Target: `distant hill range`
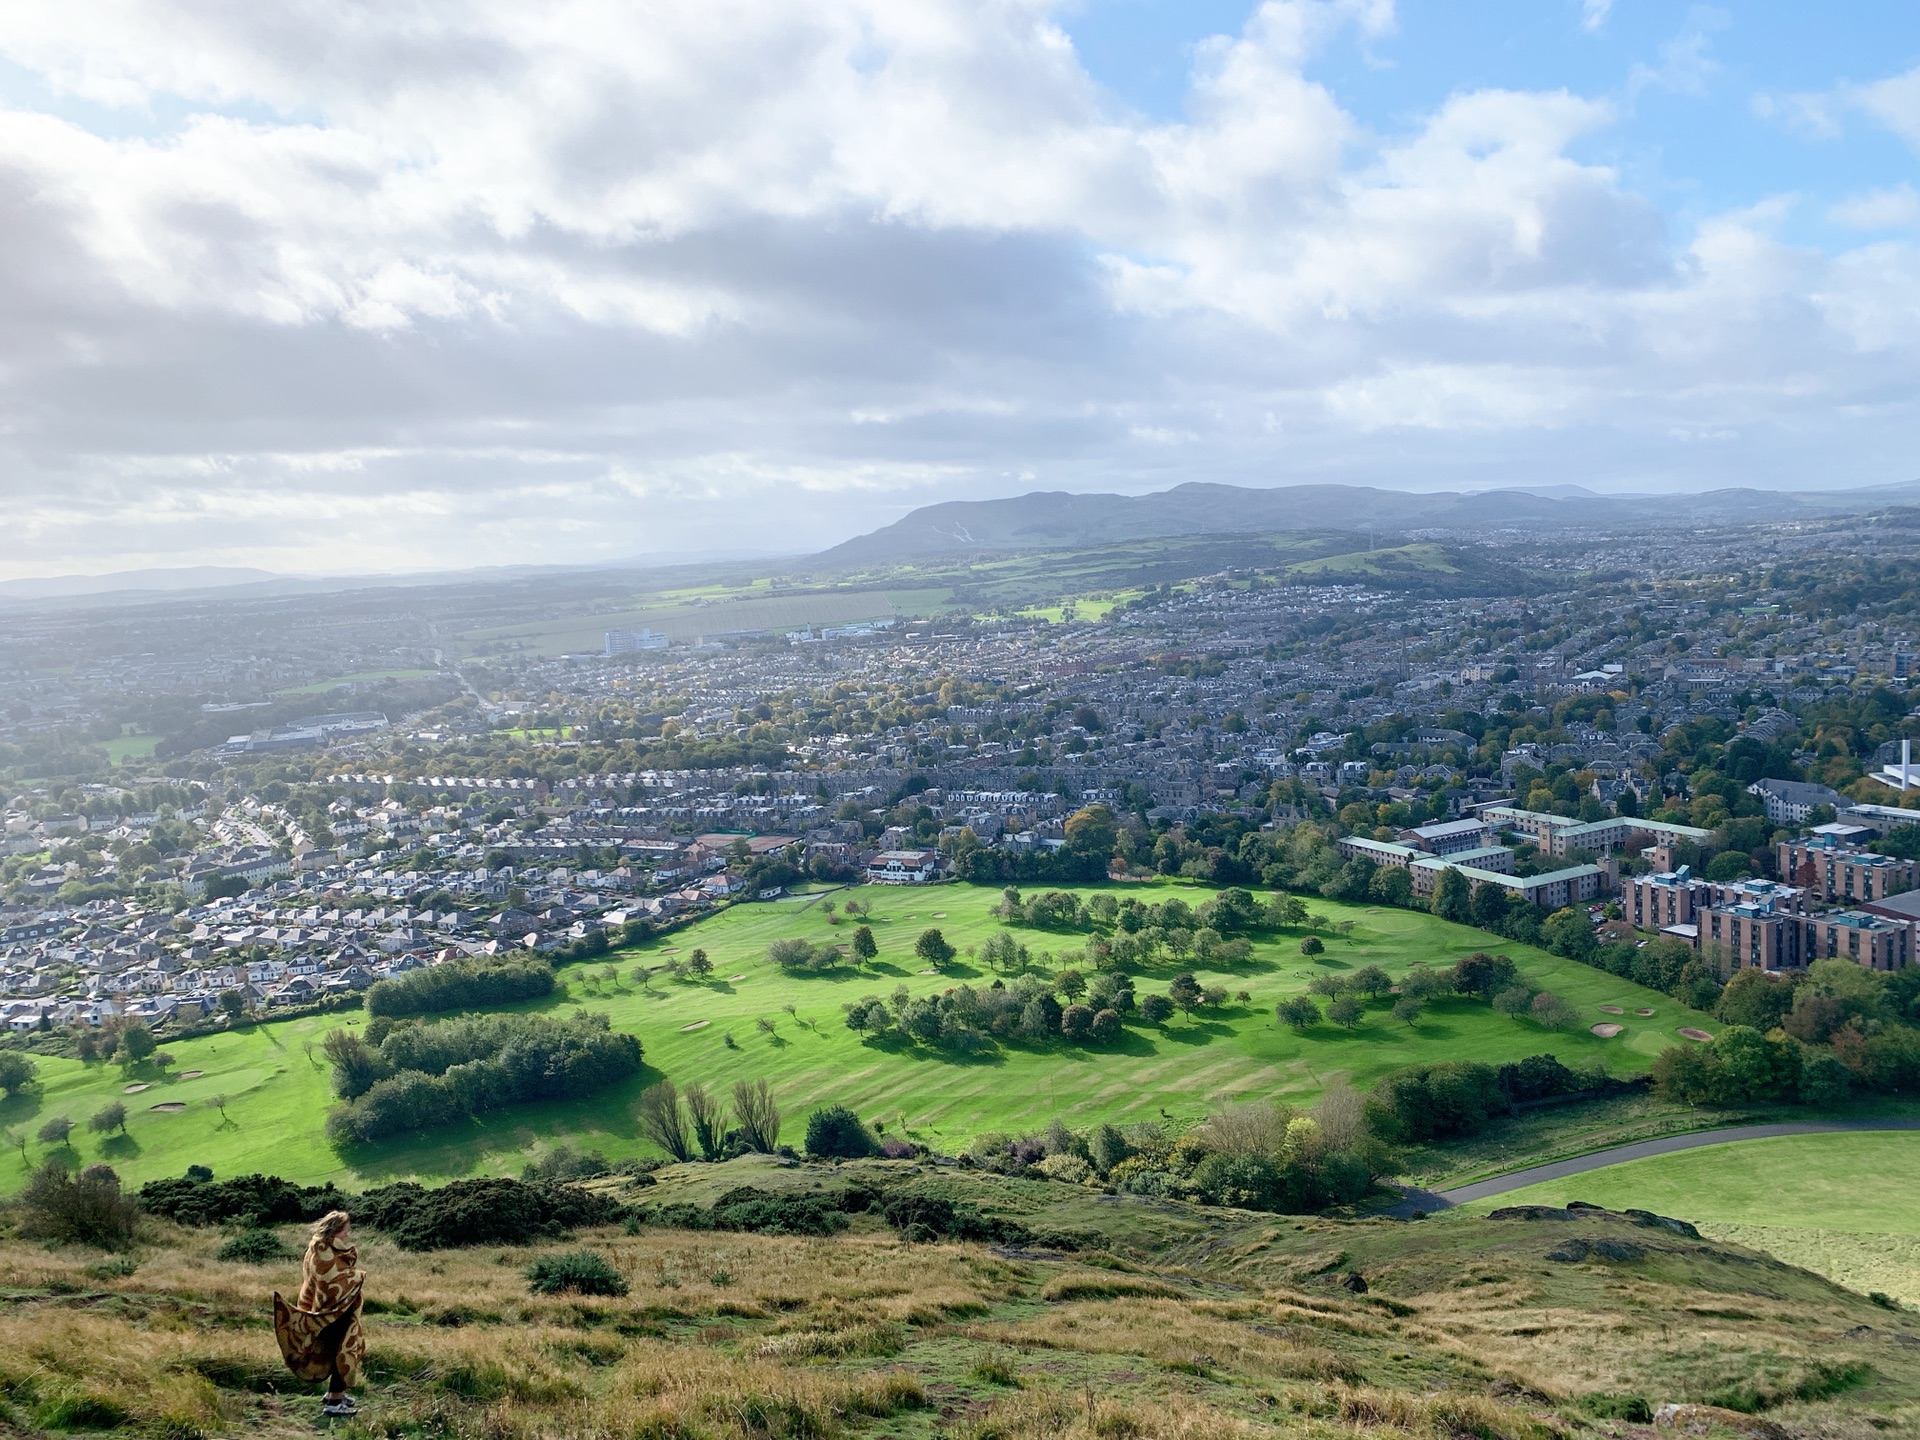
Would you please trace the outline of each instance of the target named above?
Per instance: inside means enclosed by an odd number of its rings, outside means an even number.
[[[1345,485],[1303,485],[1255,489],[1196,482],[1141,496],[1039,492],[1004,499],[948,502],[922,507],[894,523],[823,552],[815,562],[831,566],[880,563],[983,552],[1085,547],[1183,535],[1330,530],[1388,535],[1417,531],[1465,535],[1511,532],[1549,534],[1647,525],[1748,523],[1764,519],[1813,519],[1920,503],[1920,482],[1822,493],[1731,488],[1691,495],[1602,495],[1574,486],[1418,493]]]

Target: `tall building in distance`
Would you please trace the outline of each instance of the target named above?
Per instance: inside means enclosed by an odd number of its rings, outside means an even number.
[[[664,634],[644,628],[637,632],[625,630],[610,630],[604,633],[604,655],[610,656],[641,651],[663,650],[669,647],[669,638]]]

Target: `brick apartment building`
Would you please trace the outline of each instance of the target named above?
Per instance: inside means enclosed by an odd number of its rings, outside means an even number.
[[[1777,849],[1778,873],[1812,892],[1821,902],[1836,904],[1867,904],[1920,887],[1920,862],[1908,861],[1852,847],[1827,836],[1816,836],[1782,842]]]

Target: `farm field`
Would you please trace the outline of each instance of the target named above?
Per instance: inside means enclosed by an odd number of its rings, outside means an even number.
[[[590,1101],[516,1107],[471,1124],[341,1157],[324,1143],[322,1123],[329,1096],[323,1059],[305,1049],[331,1027],[364,1023],[360,1014],[264,1024],[242,1032],[168,1044],[178,1073],[201,1068],[202,1078],[160,1080],[134,1104],[119,1068],[42,1057],[43,1089],[0,1108],[0,1128],[34,1132],[47,1116],[65,1114],[82,1125],[102,1105],[124,1097],[131,1115],[127,1137],[76,1136],[77,1159],[107,1159],[132,1180],[179,1173],[189,1163],[272,1172],[304,1180],[376,1181],[516,1172],[541,1146],[564,1141],[618,1158],[647,1151],[632,1116],[639,1091],[660,1077],[728,1086],[738,1078],[770,1080],[794,1130],[812,1107],[838,1102],[943,1149],[960,1149],[981,1131],[1036,1129],[1058,1114],[1073,1124],[1195,1118],[1226,1103],[1275,1097],[1306,1104],[1338,1075],[1365,1089],[1386,1072],[1413,1063],[1468,1059],[1502,1062],[1545,1051],[1572,1065],[1603,1060],[1616,1075],[1642,1072],[1682,1025],[1712,1026],[1670,998],[1568,961],[1419,913],[1316,903],[1328,952],[1312,963],[1299,953],[1300,930],[1261,935],[1248,962],[1229,970],[1196,970],[1200,979],[1252,997],[1157,1028],[1133,1023],[1121,1040],[1100,1048],[1004,1041],[996,1052],[964,1058],[893,1042],[869,1042],[844,1027],[841,1005],[904,985],[914,995],[992,979],[963,954],[996,931],[994,887],[943,886],[924,890],[874,887],[736,907],[657,941],[608,956],[619,978],[601,980],[602,963],[564,969],[570,995],[532,1008],[565,1013],[583,1006],[642,1038],[648,1066],[641,1076]],[[1584,1021],[1626,1023],[1620,1036],[1601,1040],[1582,1026],[1555,1034],[1463,998],[1437,1002],[1414,1027],[1391,1020],[1383,998],[1352,1032],[1324,1022],[1301,1035],[1273,1020],[1274,1003],[1304,990],[1312,976],[1377,963],[1397,977],[1418,961],[1438,967],[1482,947],[1510,953],[1530,980],[1574,1003]],[[782,937],[845,942],[855,926],[831,923],[825,903],[869,902],[880,955],[865,969],[789,976],[765,960],[767,945]],[[944,975],[921,974],[912,942],[932,926],[963,952]],[[1083,944],[1084,935],[1014,929],[1039,961]],[[706,983],[670,979],[658,967],[705,948],[715,967]],[[0,1151],[0,1191],[17,1186],[26,1172],[19,1149]],[[1140,994],[1161,991],[1178,967],[1169,962],[1136,977]],[[1157,900],[1172,888],[1131,886],[1125,890]],[[225,1119],[205,1102],[219,1092],[229,1096]],[[188,1108],[169,1114],[144,1107],[177,1100]],[[1195,904],[1210,892],[1194,885],[1178,891]],[[657,971],[645,987],[632,977],[641,964]]]
[[[553,654],[598,651],[608,629],[652,629],[680,642],[742,630],[787,630],[809,625],[836,624],[890,618],[897,612],[888,595],[879,591],[761,592],[681,601],[664,598],[645,607],[559,617],[549,621],[468,632],[460,638],[471,649],[487,644],[509,644],[530,653]]]
[[[1691,1220],[1710,1236],[1767,1251],[1782,1260],[1811,1269],[1863,1293],[1876,1290],[1916,1304],[1920,1299],[1920,1133],[1865,1132],[1777,1137],[1719,1145],[1635,1161],[1515,1191],[1464,1208],[1482,1213],[1501,1206],[1523,1204],[1563,1205],[1574,1198],[1616,1209],[1632,1206]]]
[[[361,672],[341,676],[275,692],[279,696],[314,695],[323,694],[341,686],[391,680],[402,681],[428,678],[440,673],[432,669],[404,668]]]

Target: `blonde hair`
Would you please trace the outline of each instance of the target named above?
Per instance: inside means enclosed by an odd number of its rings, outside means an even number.
[[[351,1222],[348,1212],[341,1210],[335,1210],[322,1217],[314,1226],[310,1239],[310,1246],[331,1245],[336,1236]]]

